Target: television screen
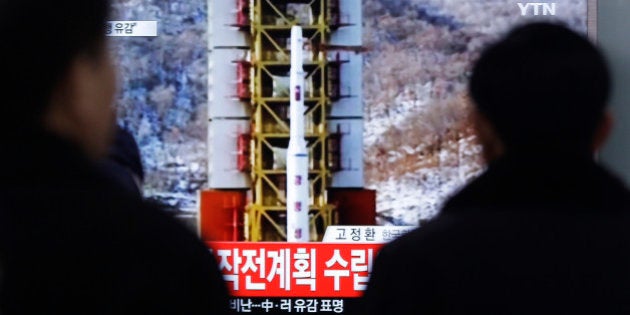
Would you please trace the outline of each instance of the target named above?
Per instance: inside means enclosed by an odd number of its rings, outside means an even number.
[[[363,166],[365,187],[376,190],[378,223],[384,225],[415,225],[434,216],[446,198],[483,169],[479,148],[468,118],[469,103],[466,93],[466,82],[472,63],[486,43],[494,39],[515,24],[537,19],[562,20],[581,32],[587,32],[588,0],[562,0],[531,2],[512,0],[463,1],[458,0],[363,0],[362,25],[363,61],[362,77],[363,93]],[[206,0],[171,1],[161,0],[115,0],[112,19],[123,21],[157,21],[157,37],[112,37],[113,48],[119,64],[120,91],[117,101],[119,123],[135,135],[141,149],[146,175],[144,186],[146,196],[160,201],[179,212],[194,214],[197,208],[197,192],[208,187],[208,106],[221,106],[208,100],[208,17],[212,15]]]
[[[349,40],[347,47],[337,39],[337,47],[361,55],[358,76],[360,92],[354,91],[357,106],[362,107],[359,128],[361,143],[354,149],[362,161],[349,167],[362,173],[350,180],[376,192],[376,223],[384,228],[395,226],[420,226],[439,212],[441,205],[448,197],[484,170],[484,161],[469,118],[471,104],[467,94],[467,82],[473,63],[487,43],[499,37],[514,25],[534,20],[558,20],[581,32],[595,36],[589,25],[595,2],[590,0],[563,0],[530,2],[513,0],[464,1],[460,0],[330,0],[326,2],[362,8],[362,14],[341,11],[340,21],[351,15],[360,26],[360,32],[344,34]],[[198,193],[211,187],[212,180],[222,185],[231,180],[227,177],[211,178],[211,155],[218,151],[237,156],[235,140],[227,148],[219,147],[208,131],[213,119],[212,111],[223,106],[238,106],[239,100],[224,103],[217,95],[226,95],[236,99],[239,91],[217,91],[217,80],[237,87],[235,74],[225,78],[212,77],[211,71],[218,69],[217,63],[229,64],[230,69],[237,69],[236,57],[250,59],[248,46],[220,47],[226,55],[214,54],[218,49],[212,37],[249,32],[247,23],[211,10],[226,0],[114,0],[112,19],[121,23],[111,23],[112,49],[118,62],[120,89],[117,101],[119,124],[131,131],[140,146],[145,172],[144,193],[146,197],[162,203],[183,219],[189,219],[194,225],[199,205]],[[367,279],[367,272],[378,247],[374,244],[355,244],[331,248],[324,243],[305,245],[270,243],[263,245],[222,243],[213,248],[230,289],[237,298],[231,299],[231,306],[235,311],[283,314],[291,311],[309,313],[344,313],[344,307],[361,294]],[[317,276],[306,286],[290,282],[290,270],[278,271],[276,263],[288,257],[290,252],[300,257],[299,266],[317,266]],[[304,10],[304,1],[295,1],[296,5],[283,7],[297,20],[314,20],[312,11]],[[324,270],[331,265],[345,261],[360,271],[348,270],[355,278],[342,278],[344,270]],[[274,77],[272,95],[288,98],[285,79]],[[141,36],[125,29],[143,25],[156,21],[157,29]],[[215,122],[239,124],[249,129],[249,119],[230,118]],[[236,263],[237,247],[241,250],[243,266],[240,274],[230,267]],[[272,165],[281,164],[280,148],[274,148]],[[250,3],[288,4],[294,1],[255,0]],[[217,34],[216,23],[234,32]],[[240,277],[248,276],[249,282],[237,287]],[[340,33],[346,27],[355,27],[339,22]],[[230,0],[231,5],[250,2]],[[227,9],[228,14],[237,14],[237,10]],[[308,291],[316,286],[316,294]],[[273,23],[285,23],[276,18]],[[215,19],[234,21],[224,23]],[[260,275],[254,267],[260,267]]]

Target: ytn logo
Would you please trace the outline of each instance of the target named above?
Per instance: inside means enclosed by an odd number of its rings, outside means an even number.
[[[533,2],[527,3],[518,2],[517,4],[521,12],[521,16],[534,15],[534,16],[543,15],[547,15],[556,16],[556,7],[557,7],[556,3]]]

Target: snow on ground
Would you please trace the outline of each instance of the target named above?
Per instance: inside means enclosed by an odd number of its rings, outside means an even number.
[[[465,184],[483,171],[484,167],[481,157],[481,148],[475,138],[468,113],[471,107],[466,95],[466,86],[473,62],[486,44],[506,31],[512,26],[533,19],[522,17],[515,1],[504,0],[471,1],[451,0],[364,0],[364,42],[368,50],[365,55],[364,81],[365,103],[364,155],[367,187],[377,190],[377,209],[379,224],[416,225],[437,215],[445,200]],[[578,30],[585,31],[586,0],[557,0],[557,17]],[[535,17],[540,20],[551,17]]]
[[[466,84],[471,65],[484,45],[515,23],[522,22],[516,2],[511,0],[464,1],[460,0],[362,0],[364,9],[363,28],[365,49],[363,74],[365,114],[364,151],[366,187],[377,190],[377,209],[381,224],[417,224],[434,216],[446,198],[481,171],[480,148],[472,132],[467,112],[470,107],[466,95]],[[207,30],[207,6],[205,0],[115,0],[112,18],[120,20],[158,20],[160,27],[160,36],[153,38],[116,38],[112,49],[119,61],[122,90],[118,98],[119,121],[134,134],[140,146],[147,175],[145,186],[146,195],[180,211],[195,211],[197,192],[205,187],[207,179]],[[585,30],[586,0],[556,0],[559,17],[577,29]]]
[[[378,223],[382,225],[417,225],[432,218],[436,215],[447,198],[457,191],[467,182],[482,172],[483,168],[480,164],[473,161],[479,156],[481,148],[475,142],[474,136],[459,140],[462,149],[458,156],[446,150],[442,151],[440,155],[440,160],[449,165],[427,168],[420,168],[413,172],[407,173],[397,178],[389,178],[368,188],[377,189],[377,197]],[[455,162],[460,159],[469,159],[464,163],[458,166],[448,162]]]

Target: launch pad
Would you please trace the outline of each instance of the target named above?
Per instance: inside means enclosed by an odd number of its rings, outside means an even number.
[[[282,1],[256,0],[210,1],[209,6],[212,17],[210,26],[209,127],[209,191],[201,192],[200,213],[201,236],[207,241],[277,241],[294,240],[297,234],[310,236],[302,241],[320,241],[327,227],[334,224],[374,224],[375,210],[375,192],[363,189],[363,129],[361,31],[361,2],[357,0],[288,0]],[[289,143],[296,140],[289,131],[298,119],[304,121],[299,128],[305,143],[305,152],[300,153],[308,166],[303,175],[296,177]],[[292,54],[297,55],[304,75],[304,83],[298,87],[303,108],[299,113],[291,113],[290,104],[295,97],[296,87],[290,76]],[[300,232],[293,230],[287,239],[287,219],[298,204],[309,227],[302,227]],[[304,42],[298,54],[291,46],[291,29],[298,25]],[[293,200],[297,182],[309,191],[305,201]]]

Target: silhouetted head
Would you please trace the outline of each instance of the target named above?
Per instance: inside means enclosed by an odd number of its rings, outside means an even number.
[[[610,89],[609,71],[603,56],[588,38],[560,24],[538,22],[515,28],[503,38],[486,49],[474,67],[470,83],[470,93],[477,107],[481,142],[488,142],[493,135],[501,144],[501,151],[529,151],[533,150],[582,153],[592,151],[606,137],[610,123],[605,111]]]
[[[38,129],[48,130],[75,143],[89,156],[96,157],[105,153],[113,130],[114,113],[112,103],[115,90],[115,72],[109,58],[105,30],[110,4],[108,0],[64,0],[46,1],[0,0],[0,28],[3,32],[2,47],[0,51],[0,73],[6,83],[0,84],[0,115],[4,121],[0,125],[4,132],[27,132]]]

